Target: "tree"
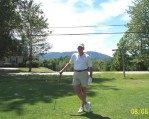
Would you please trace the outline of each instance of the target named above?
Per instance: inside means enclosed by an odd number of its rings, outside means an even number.
[[[18,12],[20,16],[21,22],[20,26],[17,30],[17,33],[20,34],[23,42],[24,48],[28,50],[27,52],[29,57],[29,72],[31,72],[32,65],[33,55],[35,56],[36,55],[45,53],[45,51],[47,52],[51,47],[45,40],[47,37],[49,32],[48,31],[48,25],[47,20],[44,15],[42,10],[40,8],[40,4],[36,4],[32,1],[34,0],[24,0],[19,7]]]
[[[14,45],[19,42],[15,41],[18,39],[14,36],[14,29],[18,28],[17,27],[18,21],[19,23],[18,16],[18,15],[15,10],[17,6],[17,5],[19,2],[19,0],[0,0],[0,16],[1,14],[0,19],[0,59],[6,56],[8,56],[13,53],[11,52],[17,49],[17,45]]]
[[[106,67],[105,64],[107,62],[99,59],[92,59],[93,69],[95,71],[105,71],[106,69]]]
[[[127,70],[132,70],[130,66],[131,66],[131,65],[130,61],[131,57],[127,51],[128,51],[128,44],[127,39],[125,39],[124,35],[120,40],[118,44],[117,43],[118,50],[116,50],[116,53],[115,51],[114,56],[112,60],[111,70],[115,70],[120,71],[123,69],[123,65],[122,61],[123,63],[122,56],[122,51],[124,54],[124,59],[125,63],[124,61],[125,69],[125,70],[129,71]]]
[[[125,49],[124,56],[125,54],[125,60],[126,70],[145,70],[149,69],[149,30],[149,1],[147,0],[135,0],[135,2],[133,2],[133,6],[130,6],[128,10],[127,11],[131,18],[130,22],[128,24],[128,29],[120,40],[118,44],[117,43],[118,49]],[[114,54],[114,57],[112,61],[112,69],[118,70],[121,69],[122,64],[120,62],[122,53],[118,51]]]
[[[128,24],[128,32],[136,32],[134,33],[125,33],[125,39],[127,39],[127,47],[128,52],[131,56],[132,58],[132,62],[136,64],[136,70],[147,70],[147,68],[149,68],[149,34],[149,1],[147,0],[136,0],[134,3],[134,5],[129,7],[128,14],[130,14],[131,20]]]

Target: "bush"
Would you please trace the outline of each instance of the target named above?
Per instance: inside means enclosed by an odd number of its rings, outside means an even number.
[[[38,68],[39,66],[39,61],[37,60],[33,60],[32,63],[32,68]],[[29,67],[29,61],[26,62],[26,67]]]
[[[26,63],[20,63],[19,62],[18,67],[26,67]]]

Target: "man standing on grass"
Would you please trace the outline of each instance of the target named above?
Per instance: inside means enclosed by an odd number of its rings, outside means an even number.
[[[73,83],[74,90],[77,95],[82,102],[82,103],[78,111],[79,112],[84,112],[84,106],[86,106],[87,112],[90,112],[91,108],[91,102],[87,102],[86,99],[86,88],[88,84],[88,81],[89,79],[92,80],[92,62],[90,56],[88,54],[84,53],[84,44],[79,44],[77,48],[78,52],[79,53],[74,53],[71,58],[69,62],[69,63],[66,64],[64,68],[60,71],[60,75],[62,75],[62,74],[66,68],[70,67],[71,64],[73,64],[74,70],[73,80],[72,85]],[[89,71],[89,76],[88,73],[88,69]]]

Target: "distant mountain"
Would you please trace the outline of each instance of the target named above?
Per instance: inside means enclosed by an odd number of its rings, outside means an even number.
[[[42,56],[40,56],[40,59],[54,58],[65,57],[66,56],[71,57],[72,54],[76,52],[74,51],[70,52],[51,52],[46,54]],[[88,53],[86,54],[90,55],[90,56],[93,60],[94,58],[103,60],[107,60],[111,58],[110,56],[100,53],[91,51],[88,51],[84,53]]]

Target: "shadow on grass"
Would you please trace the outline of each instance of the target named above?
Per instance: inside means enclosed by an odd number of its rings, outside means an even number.
[[[121,90],[115,86],[109,85],[111,86],[103,84],[106,82],[111,82],[117,79],[113,78],[93,78],[93,83],[96,84],[90,87],[93,88],[98,88],[99,89],[100,88],[104,90],[116,90],[114,91],[119,90]],[[98,85],[98,86],[97,87],[97,85]]]
[[[80,116],[87,117],[89,119],[111,119],[108,117],[104,117],[98,114],[92,113],[94,112],[91,112],[87,113],[89,112],[85,112],[81,114],[71,115],[69,116],[73,116],[80,117],[78,116],[82,117]]]
[[[122,90],[120,89],[115,86],[111,86],[99,85],[101,89],[106,90],[113,90],[115,91]]]
[[[98,83],[111,82],[117,79],[113,78],[99,78],[95,77],[94,79],[93,77],[93,83]]]
[[[116,80],[115,78],[93,78],[93,85],[91,85],[90,84],[89,89],[87,93],[87,94],[92,97],[96,95],[97,94],[94,92],[93,94],[92,90],[95,91],[96,89],[96,91],[101,90],[109,90],[118,91],[122,89],[115,87],[117,86],[109,85],[104,84],[107,82],[112,82]]]
[[[1,103],[0,108],[0,112],[15,111],[18,115],[23,114],[23,108],[24,104],[34,105],[39,102],[49,103],[53,103],[54,99],[61,98],[70,95],[74,95],[74,93],[72,89],[71,82],[72,77],[70,76],[66,76],[65,79],[63,77],[60,83],[59,80],[59,76],[0,76],[0,92],[1,90],[0,97],[0,101]]]
[[[44,76],[38,75],[36,76],[0,76],[0,92],[1,90],[0,97],[0,112],[14,111],[19,115],[23,114],[24,110],[23,111],[23,107],[25,104],[34,105],[39,102],[48,103],[54,103],[54,100],[60,98],[67,96],[71,96],[74,95],[73,89],[71,83],[72,85],[72,76],[63,76],[60,82],[59,81],[60,77],[55,75],[51,76]],[[110,89],[117,90],[115,87],[111,86],[105,86],[100,84],[103,82],[108,81],[112,81],[115,79],[100,79],[96,78],[98,79],[94,79],[94,83],[96,83],[104,89]],[[94,96],[92,97],[96,96],[96,92],[91,90],[89,91],[89,95]],[[98,116],[95,114],[90,113],[92,114],[85,114],[83,115],[90,116]],[[94,88],[99,87],[97,86],[95,87],[91,87]]]

